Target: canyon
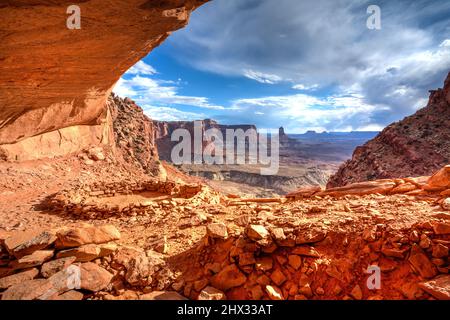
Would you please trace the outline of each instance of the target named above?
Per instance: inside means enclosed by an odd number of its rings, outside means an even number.
[[[186,25],[190,12],[206,1],[182,0],[107,2],[81,1],[82,30],[67,30],[65,24],[67,1],[12,0],[0,5],[0,69],[0,277],[0,300],[243,300],[450,300],[449,250],[450,246],[450,168],[448,156],[448,115],[450,99],[450,75],[443,88],[432,92],[429,105],[402,123],[392,125],[363,147],[356,150],[352,160],[344,164],[326,188],[328,161],[342,162],[341,155],[326,147],[330,159],[310,178],[307,165],[321,154],[311,153],[304,159],[290,159],[285,167],[285,178],[296,177],[304,187],[288,191],[285,186],[249,190],[250,198],[224,191],[202,178],[189,175],[197,169],[176,167],[163,160],[170,146],[164,141],[175,124],[154,122],[130,98],[123,99],[111,94],[112,86],[126,70],[164,40],[173,31]],[[379,270],[381,288],[369,287],[367,270]],[[295,176],[296,162],[307,168],[303,175]],[[282,142],[290,148],[298,143],[283,135]],[[270,187],[277,181],[255,181],[254,184]],[[234,188],[252,178],[236,177]],[[15,16],[28,16],[28,24],[20,24]],[[211,121],[204,121],[205,126],[221,126]],[[226,168],[229,174],[236,168]]]

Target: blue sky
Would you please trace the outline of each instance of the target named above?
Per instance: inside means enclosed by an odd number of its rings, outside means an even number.
[[[187,27],[172,34],[167,41],[128,71],[113,89],[118,95],[131,97],[143,108],[149,117],[160,120],[191,120],[211,118],[225,124],[256,124],[259,128],[272,129],[284,126],[289,133],[301,133],[309,130],[326,131],[378,130],[426,105],[429,89],[441,87],[446,75],[450,70],[450,1],[411,1],[297,0],[214,0],[195,11]],[[381,30],[370,30],[366,27],[367,7],[376,3],[381,9]]]

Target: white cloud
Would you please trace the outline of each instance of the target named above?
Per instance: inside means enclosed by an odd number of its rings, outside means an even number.
[[[450,39],[447,39],[443,41],[440,45],[440,47],[450,47]]]
[[[202,120],[208,118],[206,114],[200,113],[195,113],[182,111],[172,107],[152,106],[147,105],[143,107],[145,114],[154,120],[167,121],[187,121]]]
[[[177,105],[190,106],[213,110],[223,110],[224,107],[210,103],[208,98],[204,97],[180,95],[178,92],[179,90],[178,84],[171,81],[153,79],[144,75],[153,75],[157,72],[155,69],[141,61],[131,68],[125,75],[132,76],[129,80],[124,77],[122,77],[116,84],[113,90],[116,94],[122,97],[129,97],[136,101],[139,105]]]
[[[132,67],[126,72],[127,74],[136,75],[140,74],[141,75],[153,75],[157,73],[157,71],[151,66],[147,64],[143,61],[141,60]]]
[[[258,127],[269,127],[281,122],[290,132],[303,132],[308,130],[323,131],[347,131],[356,130],[360,128],[367,130],[371,128],[376,131],[383,126],[372,122],[371,116],[376,112],[387,109],[387,106],[371,105],[365,102],[363,97],[356,93],[342,95],[334,95],[323,98],[305,94],[299,94],[283,96],[272,96],[250,99],[238,99],[233,101],[232,105],[237,112],[235,117],[249,118],[248,114],[263,114],[266,116],[262,119],[256,119]]]
[[[292,86],[292,89],[296,90],[307,91],[311,91],[315,90],[319,88],[319,85],[317,84],[311,85],[297,84]]]
[[[272,74],[266,74],[264,73],[251,70],[244,70],[242,75],[248,78],[259,82],[265,84],[275,84],[280,82],[284,79],[276,75]]]
[[[381,131],[385,128],[384,127],[377,124],[369,124],[367,125],[362,127],[358,127],[355,131]]]

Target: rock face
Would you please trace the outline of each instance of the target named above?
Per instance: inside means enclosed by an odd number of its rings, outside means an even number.
[[[105,104],[113,86],[123,73],[167,38],[171,32],[186,25],[191,12],[207,0],[150,0],[110,1],[103,3],[92,1],[77,1],[81,11],[81,30],[70,30],[65,25],[69,16],[66,12],[70,2],[63,0],[37,2],[33,0],[13,0],[0,4],[0,40],[2,44],[0,53],[0,157],[9,160],[26,160],[65,154],[78,151],[90,145],[113,144],[111,117]]]
[[[117,150],[122,156],[126,162],[135,164],[143,169],[147,173],[158,173],[161,169],[158,160],[158,153],[155,140],[155,125],[144,113],[141,107],[137,106],[133,101],[128,98],[123,99],[117,96],[112,93],[108,100],[108,105],[111,111],[113,120],[114,136]]]
[[[429,175],[450,162],[450,105],[450,72],[443,89],[433,90],[430,96],[428,105],[415,114],[389,126],[385,129],[375,138],[355,150],[352,159],[343,164],[336,174],[329,179],[328,187],[342,186],[351,183],[386,178],[392,178]]]

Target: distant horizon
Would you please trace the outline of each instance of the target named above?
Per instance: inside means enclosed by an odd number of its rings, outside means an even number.
[[[380,133],[384,128],[381,130],[362,130],[340,131],[325,131],[309,130],[297,132],[291,132],[285,131],[285,134],[290,135],[303,135],[309,133],[323,134],[324,133],[351,133],[355,132],[362,133]],[[184,120],[177,120],[167,121],[163,120],[151,119],[153,121],[172,123],[183,122],[206,121],[213,121],[220,125],[231,126],[253,126],[256,124],[248,123],[223,123],[215,119],[207,118],[206,119]],[[267,130],[271,132],[276,132],[283,127],[285,126],[281,126],[277,128],[263,128],[255,127],[259,130]]]

